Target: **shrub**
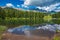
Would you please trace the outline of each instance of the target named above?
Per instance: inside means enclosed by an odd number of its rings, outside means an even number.
[[[0,24],[0,33],[5,31],[7,28],[6,26],[1,26]]]

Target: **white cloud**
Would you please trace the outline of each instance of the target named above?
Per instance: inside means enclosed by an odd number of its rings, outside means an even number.
[[[7,3],[6,6],[9,7],[14,7],[14,5],[10,3]]]
[[[55,10],[55,12],[60,12],[60,10]]]
[[[44,3],[51,2],[55,0],[25,0],[24,5],[37,5],[35,6],[39,5],[42,5]]]
[[[60,9],[60,5],[59,7],[56,9]]]
[[[53,4],[49,6],[47,10],[49,10],[50,11],[55,9],[59,7],[56,7],[60,5],[60,3],[55,3],[57,4]]]
[[[53,4],[49,6],[39,7],[36,8],[41,9],[48,11],[51,11],[57,9],[59,7],[56,7],[60,5],[60,3],[55,3],[57,4]],[[58,9],[58,11],[59,11],[59,10]]]
[[[24,5],[29,5],[31,1],[32,0],[26,0],[24,3]]]
[[[20,5],[17,5],[17,7],[20,7]]]
[[[22,3],[22,7],[26,8],[30,8],[29,7],[23,4]]]

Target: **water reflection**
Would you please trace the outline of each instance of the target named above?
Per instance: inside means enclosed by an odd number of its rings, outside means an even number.
[[[9,32],[16,34],[22,34],[20,35],[24,34],[24,36],[27,32],[29,36],[30,33],[29,30],[35,30],[40,29],[52,31],[56,32],[56,30],[60,30],[60,24],[46,24],[44,25],[38,25],[34,27],[32,26],[26,25],[19,27],[11,29],[8,29],[8,33]]]
[[[27,36],[29,33],[28,29],[29,30],[35,30],[37,28],[27,25],[23,25],[25,26],[20,26],[16,28],[10,29],[8,29],[8,32],[15,34],[26,35],[24,34],[28,33]]]

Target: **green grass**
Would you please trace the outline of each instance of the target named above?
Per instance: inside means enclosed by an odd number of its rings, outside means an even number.
[[[0,32],[6,30],[7,27],[5,26],[1,26],[0,24]]]
[[[60,37],[55,37],[54,40],[60,40]]]
[[[0,24],[0,40],[3,33],[7,28],[6,26],[1,26]]]

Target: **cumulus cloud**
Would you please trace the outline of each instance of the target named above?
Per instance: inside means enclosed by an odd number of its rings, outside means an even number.
[[[7,3],[6,6],[9,7],[14,7],[14,5],[10,3]]]
[[[58,8],[59,7],[56,7],[60,5],[60,3],[55,3],[57,4],[53,4],[46,8],[48,8],[49,9],[46,9],[50,11]]]
[[[57,7],[58,5],[59,7],[60,3],[55,3],[57,4],[53,4],[49,6],[40,7],[40,6],[36,8],[41,9],[48,11],[51,11],[57,9],[58,8],[59,10],[56,11],[59,11],[60,9]]]
[[[57,0],[25,0],[24,5],[33,5],[37,6],[48,5],[52,3],[53,3]],[[49,3],[49,4],[48,4],[48,3]]]

